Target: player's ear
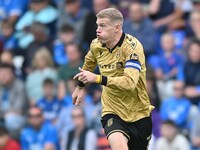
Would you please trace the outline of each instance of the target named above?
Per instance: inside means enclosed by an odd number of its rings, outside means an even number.
[[[115,27],[115,32],[119,32],[120,28],[121,30],[121,25],[120,24],[116,24]]]

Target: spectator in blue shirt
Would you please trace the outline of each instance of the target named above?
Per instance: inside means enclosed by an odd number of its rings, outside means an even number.
[[[0,21],[5,20],[3,19],[8,19],[9,22],[13,24],[14,24],[22,13],[22,3],[17,0],[1,0],[0,3]]]
[[[56,129],[55,128],[55,127],[50,124],[44,122],[43,114],[41,109],[37,107],[32,107],[29,109],[28,116],[28,121],[29,125],[22,130],[21,135],[21,144],[22,150],[59,150],[59,141]]]
[[[156,78],[160,80],[167,80],[174,79],[176,76],[178,71],[178,67],[183,61],[181,55],[178,54],[174,51],[175,47],[174,38],[172,34],[170,33],[166,33],[162,35],[161,40],[161,44],[163,52],[164,53],[157,56],[152,56],[149,60],[149,62],[155,71]]]
[[[154,53],[155,45],[155,36],[156,32],[153,26],[153,25],[152,21],[144,16],[144,10],[142,9],[142,5],[138,2],[134,2],[130,4],[129,11],[129,19],[125,20],[124,25],[124,30],[125,32],[130,34],[134,36],[140,40],[144,47],[145,52],[146,56],[148,56],[153,53]]]
[[[36,103],[36,107],[37,106],[43,110],[44,114],[44,119],[53,123],[55,123],[60,112],[62,108],[64,108],[66,106],[64,100],[59,100],[55,94],[55,88],[54,81],[52,79],[48,78],[44,80],[43,85],[43,90],[44,96]]]
[[[57,10],[48,3],[48,0],[31,0],[30,5],[30,9],[27,11],[25,13],[19,20],[16,25],[16,29],[18,34],[19,44],[20,47],[23,48],[27,48],[27,47],[34,39],[33,35],[30,33],[29,29],[31,25],[35,22],[39,22],[47,26],[50,33],[49,36],[53,38],[55,37],[56,27],[56,22],[58,15],[58,14]]]
[[[167,99],[162,102],[160,111],[161,119],[161,120],[165,121],[167,120],[171,120],[175,122],[175,124],[181,128],[187,128],[189,124],[188,123],[187,121],[188,119],[191,106],[191,105],[190,101],[186,98],[184,96],[184,83],[180,81],[174,81],[174,96]]]
[[[14,34],[14,28],[12,24],[7,20],[3,20],[5,21],[2,21],[1,29],[2,33],[0,37],[0,41],[2,41],[3,45],[3,50],[16,50],[17,46],[17,40]]]
[[[66,55],[65,50],[65,46],[70,43],[74,43],[79,44],[80,42],[78,38],[76,36],[75,31],[73,27],[73,26],[66,24],[62,26],[59,30],[58,37],[59,35],[58,39],[56,39],[53,45],[53,49],[54,59],[55,63],[59,65],[66,65],[68,62],[68,57]]]

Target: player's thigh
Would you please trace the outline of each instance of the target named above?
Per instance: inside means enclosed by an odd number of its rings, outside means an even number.
[[[152,130],[152,124],[151,117],[147,117],[142,119],[141,119],[133,123],[129,124],[128,128],[129,128],[130,133],[130,137],[131,137],[128,143],[129,149],[130,150],[147,150],[148,148],[149,142],[151,138]]]
[[[123,133],[119,132],[115,132],[109,135],[108,140],[112,149],[113,150],[128,150],[128,141],[127,137],[125,137]]]

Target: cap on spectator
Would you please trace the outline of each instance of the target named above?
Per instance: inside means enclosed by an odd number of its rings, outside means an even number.
[[[38,3],[47,1],[45,0],[31,0],[31,2]]]

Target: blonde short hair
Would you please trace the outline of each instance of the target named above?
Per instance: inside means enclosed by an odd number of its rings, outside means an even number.
[[[35,68],[39,67],[38,66],[38,60],[39,62],[42,58],[46,63],[46,66],[51,68],[55,66],[54,65],[51,54],[47,48],[43,47],[39,49],[37,49],[39,50],[35,53],[34,58],[32,62],[32,66]]]
[[[109,8],[101,10],[98,14],[97,12],[97,16],[96,14],[97,18],[106,18],[110,19],[111,22],[116,22],[117,21],[121,23],[119,24],[123,24],[123,19],[124,21],[122,13],[118,10],[115,8]]]

